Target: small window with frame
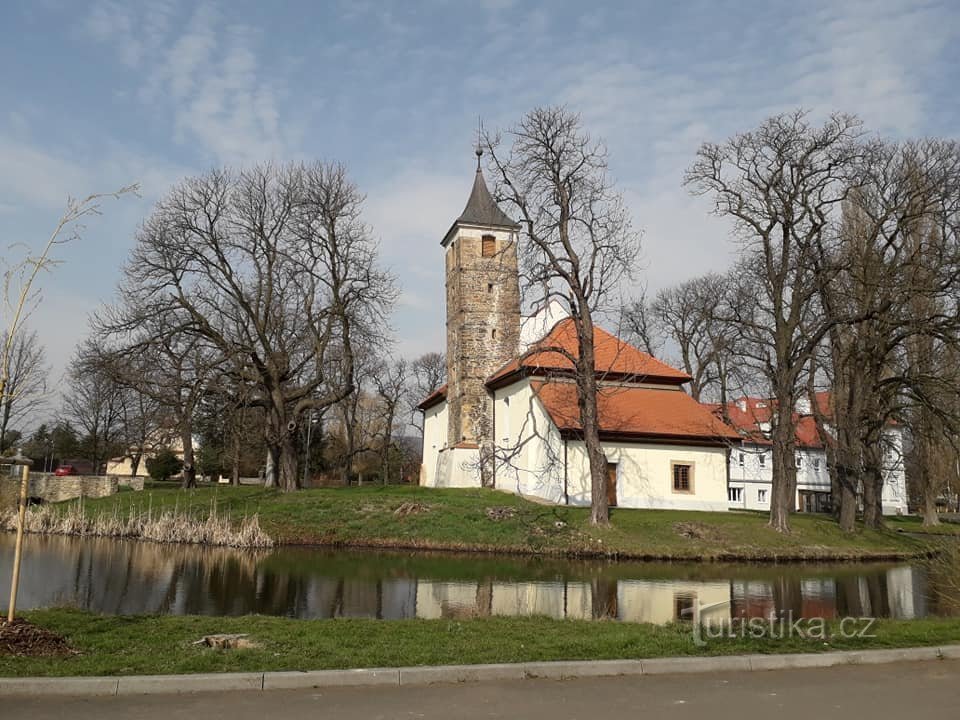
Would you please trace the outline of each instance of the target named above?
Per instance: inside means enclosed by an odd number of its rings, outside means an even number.
[[[494,256],[496,252],[496,238],[492,235],[483,235],[481,239],[481,251],[482,257],[488,258]]]
[[[672,462],[671,465],[672,472],[673,492],[678,493],[687,493],[692,494],[694,491],[693,463]]]

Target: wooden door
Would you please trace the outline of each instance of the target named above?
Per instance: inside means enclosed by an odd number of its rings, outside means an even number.
[[[607,463],[607,476],[606,483],[607,501],[609,507],[617,507],[617,479],[618,463]]]

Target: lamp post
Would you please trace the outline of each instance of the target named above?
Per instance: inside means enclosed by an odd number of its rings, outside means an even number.
[[[11,464],[21,466],[21,480],[18,507],[18,520],[11,588],[8,609],[7,623],[12,623],[14,619],[16,600],[18,590],[19,578],[22,555],[22,549],[29,480],[29,469],[32,463],[30,459],[23,456],[19,448],[15,457],[5,459]]]

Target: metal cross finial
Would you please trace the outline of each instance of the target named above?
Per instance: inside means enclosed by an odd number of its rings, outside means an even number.
[[[481,146],[482,138],[482,121],[481,116],[478,115],[478,121],[477,142],[475,152],[477,159],[477,170],[481,170],[481,158],[483,154],[482,144]]]

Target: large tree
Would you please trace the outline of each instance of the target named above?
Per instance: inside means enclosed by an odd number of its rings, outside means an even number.
[[[565,306],[574,324],[579,348],[576,354],[557,348],[570,361],[578,390],[579,413],[591,476],[591,523],[608,524],[609,516],[606,489],[606,460],[600,441],[594,337],[595,319],[619,312],[621,282],[630,278],[639,249],[639,234],[633,228],[621,195],[615,188],[608,173],[607,154],[604,144],[593,139],[584,129],[579,116],[560,106],[532,110],[508,134],[512,142],[508,151],[502,151],[499,136],[486,134],[484,141],[495,174],[497,199],[507,203],[518,215],[521,227],[518,253],[521,266],[521,285],[527,302],[539,307],[554,298]]]
[[[323,409],[347,398],[353,390],[354,342],[359,329],[380,326],[394,296],[392,279],[377,267],[377,247],[361,217],[362,197],[340,164],[313,163],[281,166],[263,165],[239,172],[217,170],[181,182],[160,201],[137,235],[137,245],[126,267],[122,294],[137,298],[137,313],[174,313],[183,318],[182,332],[201,338],[222,355],[225,371],[248,390],[249,405],[264,408],[266,441],[272,474],[267,480],[287,490],[299,487],[298,452],[299,424],[308,408]]]
[[[829,362],[823,363],[832,389],[830,462],[840,525],[852,531],[857,505],[862,505],[865,524],[878,528],[882,523],[882,493],[887,469],[900,459],[901,448],[891,441],[891,424],[917,418],[925,429],[915,436],[918,448],[936,433],[936,426],[959,427],[954,401],[958,387],[949,363],[944,363],[957,336],[957,212],[960,207],[960,156],[954,143],[935,140],[901,143],[871,142],[863,158],[857,186],[846,199],[834,263],[839,272],[819,290],[825,316],[852,319],[847,323],[834,325],[826,336]]]
[[[806,392],[804,373],[812,356],[837,319],[823,315],[817,290],[837,274],[837,268],[824,262],[825,249],[837,236],[839,207],[856,181],[853,172],[862,153],[860,122],[852,116],[834,115],[818,126],[811,123],[806,113],[799,111],[770,118],[751,131],[737,135],[720,144],[706,143],[698,150],[696,162],[686,172],[685,183],[693,193],[711,196],[715,213],[730,220],[743,248],[737,271],[740,285],[726,318],[741,336],[744,357],[764,378],[774,402],[771,432],[773,471],[769,526],[781,532],[790,532],[789,517],[796,505],[795,404]]]

